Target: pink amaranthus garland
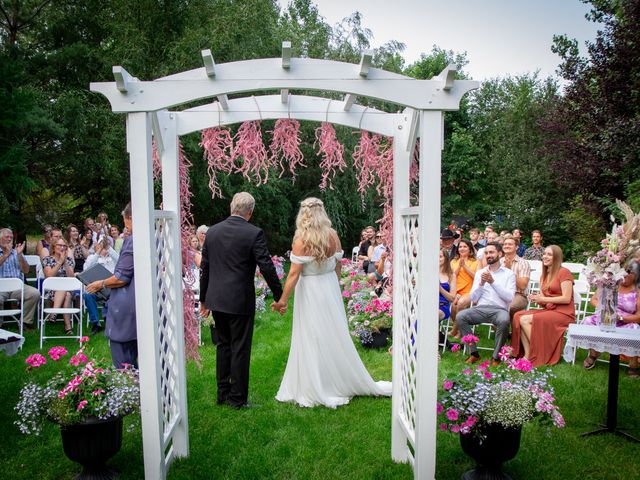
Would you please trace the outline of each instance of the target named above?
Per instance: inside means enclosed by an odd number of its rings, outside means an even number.
[[[268,179],[268,173],[271,163],[262,140],[261,130],[259,121],[249,121],[242,124],[238,130],[235,137],[235,147],[233,153],[234,160],[239,158],[243,159],[242,165],[237,168],[237,172],[242,173],[247,180],[251,180],[252,174],[258,185],[267,183]]]
[[[322,179],[319,187],[322,191],[326,190],[327,184],[332,191],[333,187],[331,179],[335,177],[337,168],[341,173],[346,167],[346,163],[344,159],[344,147],[337,139],[336,133],[332,123],[324,122],[315,130],[316,143],[319,147],[318,154],[324,156],[319,166],[322,170]]]
[[[207,170],[209,177],[209,187],[213,200],[215,197],[222,198],[222,193],[216,178],[217,172],[233,173],[234,167],[234,159],[233,138],[228,128],[218,127],[206,129],[202,131],[200,145],[204,151],[204,156],[207,161]]]
[[[283,175],[285,168],[283,161],[289,162],[289,170],[292,176],[292,182],[295,182],[296,170],[298,166],[305,166],[303,162],[304,158],[300,148],[300,124],[297,120],[287,119],[278,119],[275,123],[272,133],[272,141],[270,148],[273,164],[278,163],[281,170],[279,177]]]

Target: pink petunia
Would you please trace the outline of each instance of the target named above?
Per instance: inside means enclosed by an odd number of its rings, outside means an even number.
[[[451,351],[454,352],[456,352],[460,350],[461,349],[461,345],[456,343],[451,347]]]
[[[513,351],[513,348],[509,346],[503,346],[498,354],[501,361],[507,361],[510,357]]]
[[[452,424],[450,428],[450,431],[454,433],[459,433],[460,431],[460,425],[456,424]]]
[[[455,384],[450,380],[445,380],[443,383],[443,389],[446,391],[450,390],[453,386]]]
[[[346,291],[346,290],[342,292],[342,296],[349,299],[350,295],[349,291]]]
[[[470,369],[465,369],[461,372],[465,375],[469,375],[473,373],[474,372]]]
[[[90,338],[88,336],[84,336],[80,339],[80,343],[82,344],[88,342],[89,342]]]
[[[437,403],[437,414],[441,414],[444,410],[444,408],[438,401]]]
[[[444,423],[440,423],[439,427],[441,431],[447,431],[447,424],[443,422]]]
[[[43,355],[39,354],[36,353],[29,356],[25,361],[25,363],[29,364],[31,367],[36,368],[47,363],[46,359]]]
[[[470,345],[470,346],[478,343],[479,342],[479,338],[475,335],[469,334],[470,335],[466,335],[461,338],[461,342]]]
[[[485,371],[484,373],[484,377],[489,380],[492,378],[492,374],[488,371]]]
[[[81,411],[87,404],[88,402],[87,400],[83,400],[78,404],[77,409],[77,411]]]
[[[448,420],[453,421],[454,421],[458,420],[459,416],[459,414],[457,410],[450,408],[446,411],[446,416]]]

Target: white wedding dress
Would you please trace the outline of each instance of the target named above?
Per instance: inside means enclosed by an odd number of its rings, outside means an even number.
[[[290,255],[291,262],[303,265],[302,273],[295,288],[291,347],[285,372],[276,399],[282,402],[294,402],[302,406],[309,407],[321,405],[332,408],[348,403],[353,396],[391,396],[391,382],[374,382],[362,362],[351,339],[348,329],[344,305],[338,280],[335,271],[336,262],[342,258],[343,252],[339,252],[319,265],[313,257]]]

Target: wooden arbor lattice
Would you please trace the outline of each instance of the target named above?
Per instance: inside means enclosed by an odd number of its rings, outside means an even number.
[[[419,80],[371,67],[372,51],[364,52],[359,65],[325,60],[290,58],[291,44],[283,41],[283,57],[216,64],[209,50],[202,51],[203,67],[150,81],[139,81],[120,66],[113,67],[115,82],[91,83],[91,90],[107,97],[114,112],[127,114],[127,147],[130,157],[132,215],[135,227],[134,250],[136,304],[139,350],[145,477],[163,479],[173,458],[189,454],[184,351],[180,241],[178,154],[179,136],[207,128],[254,120],[288,118],[311,121],[329,122],[393,137],[394,171],[393,194],[395,269],[393,340],[392,460],[412,463],[415,479],[435,478],[435,457],[437,374],[438,248],[439,242],[441,157],[444,111],[457,110],[462,96],[479,85],[474,81],[454,80],[455,68],[450,66],[432,80]],[[409,206],[409,165],[417,137],[420,141],[419,207]],[[152,170],[152,135],[156,141],[162,165],[162,211],[154,208]],[[402,113],[392,114],[355,104],[358,96],[388,101],[405,107]],[[289,94],[293,91],[321,90],[346,94],[341,100]],[[177,105],[215,97],[216,102],[180,111],[166,110]],[[228,95],[279,89],[280,94],[228,99]]]

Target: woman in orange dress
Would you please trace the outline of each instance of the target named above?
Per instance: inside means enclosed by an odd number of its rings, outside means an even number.
[[[455,258],[451,262],[451,268],[456,278],[456,294],[454,300],[451,305],[451,319],[453,326],[452,330],[447,334],[454,337],[458,335],[458,332],[455,320],[457,312],[469,306],[468,295],[471,291],[473,284],[475,273],[478,267],[478,262],[475,255],[475,250],[470,240],[462,239],[459,244]]]
[[[564,334],[569,324],[575,322],[575,314],[573,296],[573,276],[569,270],[561,266],[563,259],[562,249],[555,245],[550,245],[545,248],[542,260],[541,290],[540,294],[529,294],[529,299],[541,306],[543,310],[529,310],[517,312],[514,318],[512,328],[512,341],[513,355],[517,357],[523,356],[532,362],[533,367],[556,364],[559,360],[562,352]]]

